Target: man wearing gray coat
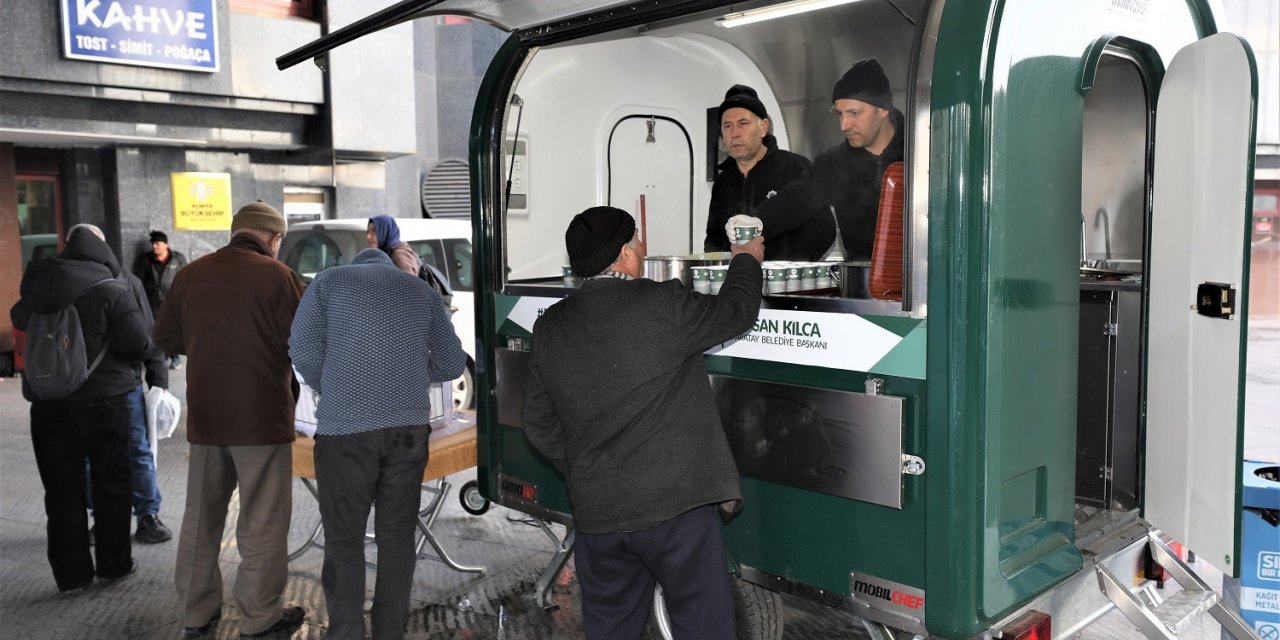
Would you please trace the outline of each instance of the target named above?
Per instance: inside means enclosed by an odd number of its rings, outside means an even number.
[[[719,296],[702,295],[673,280],[660,283],[642,278],[645,249],[631,215],[612,207],[593,207],[574,217],[566,233],[566,245],[574,273],[587,279],[578,292],[548,308],[535,325],[523,413],[524,433],[532,445],[555,464],[568,482],[577,536],[573,552],[582,595],[584,626],[588,639],[639,638],[647,619],[655,584],[662,584],[675,638],[730,639],[735,637],[732,587],[725,564],[718,512],[731,516],[742,502],[738,474],[720,420],[701,354],[707,349],[748,331],[757,317],[761,299],[763,239],[732,247],[734,256]]]

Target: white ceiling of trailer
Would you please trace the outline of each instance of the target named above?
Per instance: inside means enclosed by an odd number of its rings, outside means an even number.
[[[546,23],[601,9],[630,4],[626,1],[616,0],[595,1],[575,0],[540,0],[536,2],[519,2],[512,0],[426,0],[421,3],[423,10],[435,14],[454,14],[471,16],[488,21],[508,31]]]

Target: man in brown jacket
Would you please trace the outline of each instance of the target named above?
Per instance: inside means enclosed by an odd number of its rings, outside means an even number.
[[[288,351],[291,323],[304,289],[289,268],[275,258],[287,228],[283,215],[260,200],[243,207],[233,216],[230,241],[223,249],[192,262],[178,274],[156,322],[154,341],[166,353],[188,355],[187,430],[190,452],[186,505],[179,538],[175,582],[184,613],[187,637],[198,637],[213,631],[222,612],[222,579],[218,559],[231,494],[238,487],[240,507],[236,535],[241,561],[232,595],[241,613],[241,637],[259,637],[300,626],[306,612],[300,607],[282,608],[282,596],[287,577],[287,536],[291,506],[291,472],[295,390]]]

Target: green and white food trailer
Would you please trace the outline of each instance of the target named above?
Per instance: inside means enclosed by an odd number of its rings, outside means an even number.
[[[1248,44],[1220,30],[1207,0],[867,0],[574,2],[567,0],[404,0],[280,58],[284,68],[386,26],[439,13],[472,16],[511,31],[484,78],[471,123],[471,176],[476,278],[480,491],[496,503],[566,525],[568,536],[539,584],[545,590],[572,543],[572,503],[561,476],[524,441],[520,405],[534,319],[574,289],[563,277],[563,231],[572,215],[597,203],[618,206],[642,218],[650,255],[687,256],[700,252],[719,147],[715,108],[733,83],[754,86],[768,110],[779,146],[812,157],[843,139],[830,112],[831,84],[856,60],[875,56],[887,71],[905,127],[904,175],[896,192],[902,213],[900,299],[849,297],[836,288],[766,295],[754,331],[704,355],[741,474],[746,509],[723,530],[752,637],[780,637],[777,593],[797,594],[858,615],[874,637],[1069,638],[1114,605],[1150,638],[1174,637],[1185,617],[1173,611],[1208,611],[1239,639],[1252,634],[1174,554],[1174,540],[1229,575],[1238,574],[1242,410],[1256,73]],[[1144,579],[1167,570],[1184,589],[1161,606]]]

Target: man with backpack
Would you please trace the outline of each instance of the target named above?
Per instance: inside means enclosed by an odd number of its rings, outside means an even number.
[[[145,390],[141,379],[128,396],[130,415],[130,443],[129,452],[132,483],[132,501],[137,527],[134,537],[137,541],[150,544],[171,540],[172,532],[160,519],[159,514],[162,498],[156,476],[155,458],[152,452],[153,443],[149,442],[144,395]],[[145,329],[150,334],[154,321],[143,284],[136,276],[122,269],[112,255],[100,257],[116,279],[126,285],[141,309]],[[153,345],[142,363],[146,384],[152,387],[168,388],[167,356]],[[90,224],[76,224],[67,231],[68,241],[78,233],[89,232],[105,242],[105,235],[98,226]],[[91,527],[91,544],[93,544],[94,531]],[[92,509],[91,486],[89,497]]]
[[[58,588],[65,594],[80,593],[97,578],[110,583],[135,573],[137,565],[131,554],[130,529],[132,483],[129,462],[129,410],[127,396],[138,384],[137,364],[143,360],[151,346],[140,308],[126,285],[116,279],[106,263],[115,259],[106,243],[91,233],[75,233],[57,258],[32,263],[22,277],[19,300],[9,312],[14,326],[27,333],[26,370],[22,385],[24,396],[30,403],[33,448],[45,494],[49,561]],[[95,510],[96,557],[91,557],[85,496],[87,457]]]

